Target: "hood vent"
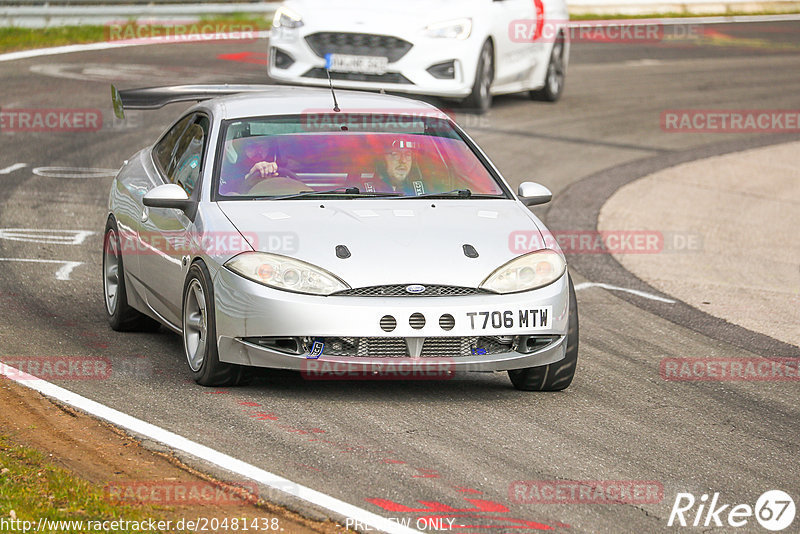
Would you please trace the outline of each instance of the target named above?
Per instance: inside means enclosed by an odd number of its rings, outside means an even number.
[[[335,249],[336,251],[336,256],[341,259],[346,259],[350,257],[351,257],[351,253],[346,245],[337,245]]]

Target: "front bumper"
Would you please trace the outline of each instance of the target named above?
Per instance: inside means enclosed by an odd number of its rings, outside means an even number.
[[[351,337],[356,338],[404,338],[423,347],[426,339],[487,337],[494,336],[552,336],[552,343],[527,354],[515,350],[444,358],[453,371],[500,371],[545,365],[559,361],[565,357],[568,316],[568,294],[567,275],[545,288],[511,295],[476,295],[453,297],[324,297],[298,294],[272,289],[245,279],[223,268],[219,270],[214,281],[216,323],[220,361],[251,366],[298,370],[304,370],[309,360],[307,354],[293,354],[268,348],[251,342],[250,338],[291,336],[315,338]],[[441,366],[443,357],[386,357],[329,355],[324,353],[315,362],[347,362],[348,368],[369,369],[377,362],[390,362],[399,367]],[[525,313],[527,328],[523,323],[523,313],[533,309],[546,310],[548,317],[546,324],[536,324],[532,314]],[[381,319],[388,315],[396,318],[396,327],[388,333],[381,326]],[[411,319],[418,314],[425,317],[424,327]],[[444,328],[440,319],[445,314],[453,320]],[[508,322],[494,320],[501,316]]]
[[[469,95],[474,81],[481,44],[474,38],[464,40],[424,38],[398,35],[396,36],[414,44],[401,58],[388,64],[386,75],[377,77],[365,76],[361,80],[343,79],[332,72],[337,88],[379,90],[455,98],[463,98]],[[304,37],[315,32],[304,32],[297,30],[278,30],[271,35],[269,47],[268,74],[271,78],[280,82],[325,87],[329,86],[327,77],[319,74],[325,70],[326,60],[315,52]],[[454,77],[450,79],[439,79],[429,72],[429,68],[450,61],[454,61]],[[289,56],[292,62],[287,68],[280,68],[281,62],[276,60],[277,50]]]

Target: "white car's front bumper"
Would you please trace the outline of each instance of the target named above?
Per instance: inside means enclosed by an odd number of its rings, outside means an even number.
[[[348,368],[372,368],[376,361],[416,367],[439,366],[444,361],[455,371],[493,371],[526,368],[553,363],[565,357],[568,322],[568,284],[566,275],[549,286],[533,291],[509,295],[482,294],[452,297],[420,297],[310,296],[272,289],[245,279],[223,268],[214,279],[215,311],[220,361],[251,366],[303,370],[307,364],[309,352],[291,353],[262,345],[260,340],[271,338],[307,338],[325,341],[326,348],[317,362],[347,362]],[[373,352],[349,355],[333,349],[341,339],[368,340],[381,350],[377,355]],[[380,353],[392,339],[421,344],[422,353],[416,356]],[[523,311],[547,309],[549,318],[545,325],[534,325],[533,312],[524,314],[531,321],[526,328],[522,323]],[[535,349],[521,349],[515,340],[513,347],[508,339],[516,340],[537,339]],[[396,319],[396,327],[387,333],[380,322],[388,315]],[[423,327],[413,328],[410,318],[419,313],[425,318]],[[442,315],[452,316],[452,323],[442,322]],[[452,343],[462,348],[454,352]],[[501,338],[508,344],[494,343]]]
[[[391,56],[385,74],[371,75],[331,72],[336,87],[354,89],[380,90],[456,98],[464,98],[470,94],[474,82],[480,49],[482,42],[474,36],[466,40],[422,37],[385,32],[381,34],[361,30],[365,33],[304,31],[300,29],[276,29],[271,33],[269,49],[268,72],[271,78],[280,82],[318,86],[327,86],[326,61],[323,55],[317,54],[309,43],[316,43],[314,35],[324,33],[337,36],[328,38],[328,49],[335,49],[339,53],[350,55],[385,55],[402,56],[397,59]],[[451,63],[453,67],[452,78],[437,77],[429,71],[433,66]],[[407,52],[402,53],[401,40],[411,45]],[[353,37],[357,35],[372,37]]]

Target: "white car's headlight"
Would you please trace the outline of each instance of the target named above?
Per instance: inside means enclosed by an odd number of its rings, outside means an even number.
[[[250,280],[273,288],[301,293],[320,295],[327,295],[351,288],[347,284],[331,273],[319,267],[288,257],[273,254],[257,252],[244,252],[226,262],[225,266],[232,271]]]
[[[550,249],[543,249],[515,258],[493,272],[479,287],[502,294],[521,292],[536,289],[551,284],[562,276],[566,268],[566,263],[560,254]]]
[[[429,25],[425,28],[425,32],[426,36],[434,38],[466,39],[470,36],[472,28],[472,18],[464,18],[436,23]]]
[[[277,9],[274,15],[272,26],[273,29],[282,28],[294,29],[303,26],[302,18],[298,13],[291,9],[285,6]]]

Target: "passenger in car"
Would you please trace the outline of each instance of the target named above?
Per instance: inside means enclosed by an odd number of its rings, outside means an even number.
[[[392,143],[376,161],[373,178],[362,181],[364,189],[368,192],[400,192],[408,196],[418,196],[426,193],[425,185],[415,155],[416,146],[414,142],[404,139],[395,139]]]

